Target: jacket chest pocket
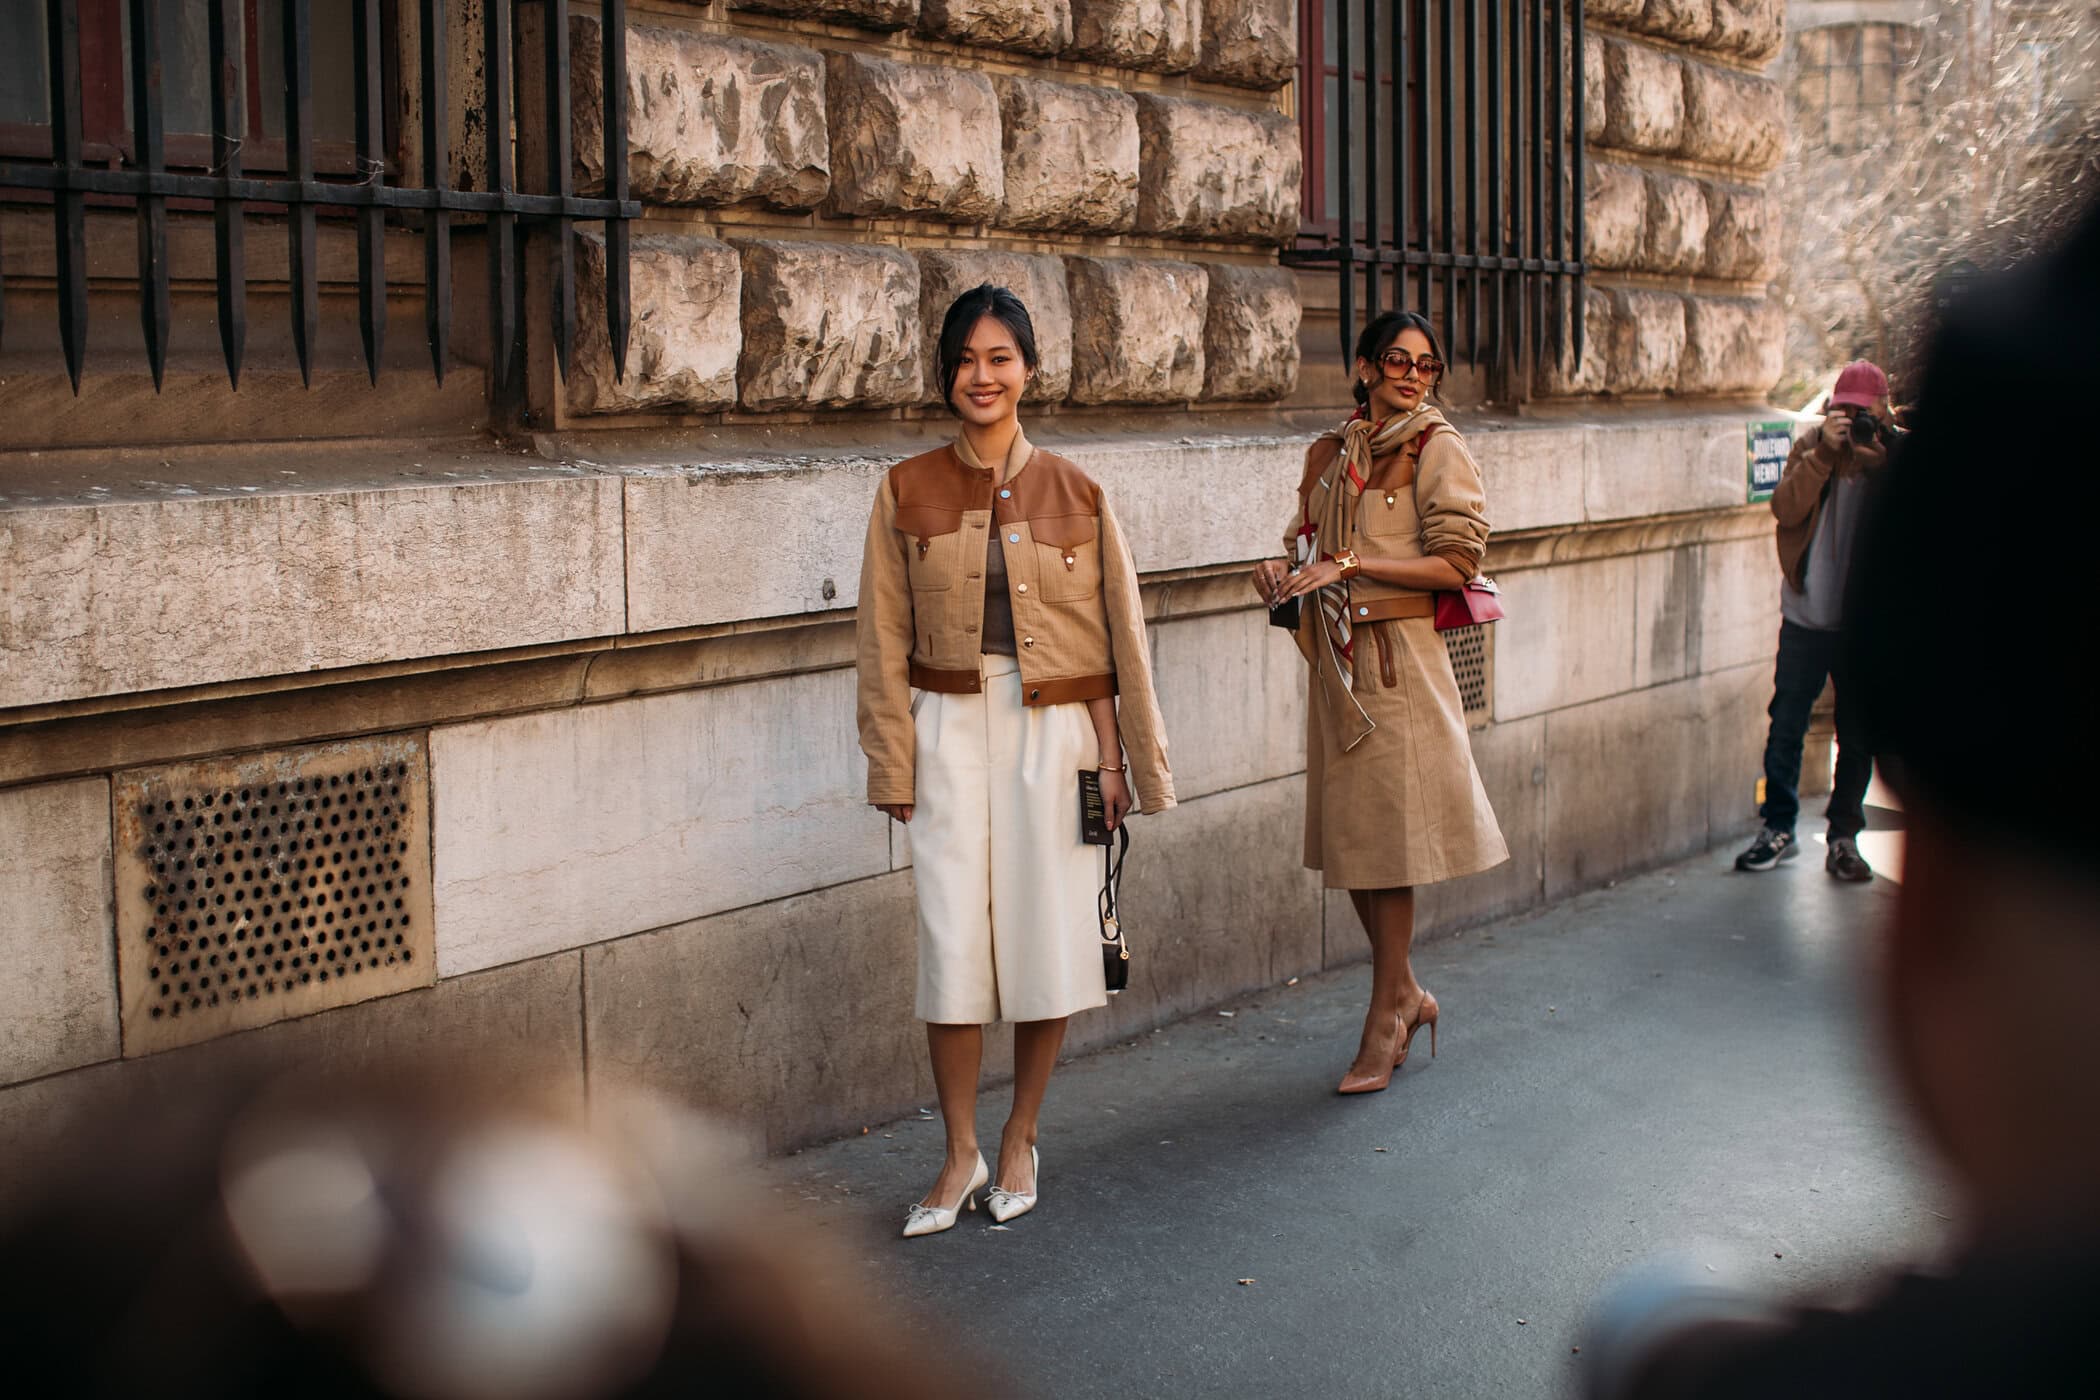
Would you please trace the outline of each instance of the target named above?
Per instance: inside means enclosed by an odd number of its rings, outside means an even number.
[[[894,523],[903,540],[910,586],[915,593],[954,588],[961,567],[962,547],[961,513],[928,508],[899,505]]]
[[[1044,602],[1077,602],[1095,597],[1101,589],[1102,573],[1096,518],[1090,515],[1039,518],[1029,521],[1036,554],[1038,585]]]
[[[1410,537],[1418,533],[1419,524],[1412,492],[1412,485],[1408,484],[1394,487],[1373,487],[1363,492],[1359,504],[1358,530],[1360,534],[1374,538]]]

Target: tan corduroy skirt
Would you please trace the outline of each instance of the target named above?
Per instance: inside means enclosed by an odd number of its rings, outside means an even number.
[[[1346,754],[1330,734],[1318,693],[1308,696],[1305,866],[1321,871],[1326,888],[1379,889],[1426,885],[1486,870],[1508,859],[1508,851],[1472,757],[1462,703],[1444,642],[1427,617],[1378,622],[1392,648],[1396,685],[1385,685],[1373,638],[1362,630],[1357,634],[1355,693],[1377,728]]]
[[[1024,707],[1018,665],[1011,657],[985,656],[983,690],[978,695],[920,692],[913,705],[916,746],[915,814],[909,827],[918,909],[919,957],[916,1015],[924,1021],[949,1024],[1047,1020],[1106,1004],[1096,900],[1102,872],[1101,848],[1081,843],[1077,773],[1098,761],[1098,741],[1085,704]]]

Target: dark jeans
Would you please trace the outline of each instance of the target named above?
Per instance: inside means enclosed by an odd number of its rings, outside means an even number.
[[[1841,655],[1841,632],[1812,630],[1783,621],[1780,634],[1774,693],[1768,712],[1771,722],[1764,756],[1765,800],[1761,812],[1766,827],[1792,833],[1799,813],[1799,783],[1804,741],[1811,711],[1829,678],[1836,683],[1836,731],[1838,754],[1831,796],[1826,812],[1831,838],[1855,838],[1864,827],[1864,800],[1872,775],[1872,756],[1852,732],[1852,718]]]

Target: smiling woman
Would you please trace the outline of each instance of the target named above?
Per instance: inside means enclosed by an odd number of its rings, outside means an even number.
[[[1133,562],[1101,490],[1071,462],[1033,446],[1022,431],[1017,408],[1039,362],[1031,316],[1011,290],[984,284],[959,296],[945,316],[936,358],[947,405],[962,423],[955,442],[900,463],[878,490],[866,542],[857,622],[860,738],[869,763],[869,802],[911,829],[919,932],[917,1014],[924,1022],[947,1133],[946,1162],[930,1193],[909,1211],[906,1236],[949,1230],[990,1181],[989,1213],[1003,1222],[1035,1207],[1037,1118],[1070,1016],[1108,1000],[1099,951],[1097,859],[1082,839],[1078,773],[1097,772],[1108,826],[1118,827],[1134,805],[1150,814],[1174,803]],[[992,1176],[975,1139],[975,1102],[985,1021],[1015,1021],[1015,1096]]]

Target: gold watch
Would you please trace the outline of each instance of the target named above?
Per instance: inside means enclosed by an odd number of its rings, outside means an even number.
[[[1353,577],[1361,571],[1361,563],[1355,552],[1349,549],[1344,549],[1334,554],[1334,561],[1338,566],[1341,578],[1345,580]]]

